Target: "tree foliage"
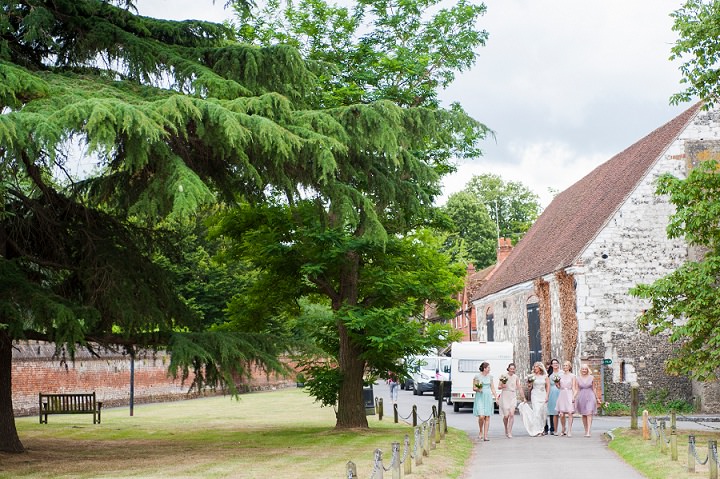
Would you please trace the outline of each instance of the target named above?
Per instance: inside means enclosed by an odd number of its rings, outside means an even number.
[[[712,107],[717,103],[720,91],[720,36],[718,32],[720,28],[720,2],[713,0],[687,0],[681,8],[672,13],[674,20],[673,30],[678,33],[678,40],[672,48],[671,60],[682,60],[680,70],[683,76],[680,82],[686,85],[685,89],[671,97],[671,102],[675,104],[690,101],[695,97],[699,97],[706,103],[707,107]]]
[[[440,192],[440,177],[453,169],[453,157],[478,155],[478,144],[488,129],[465,114],[458,104],[443,109],[437,100],[437,90],[451,81],[454,73],[470,66],[475,61],[475,48],[484,43],[485,33],[475,31],[475,20],[485,9],[460,2],[454,7],[426,14],[438,1],[361,1],[347,8],[316,0],[307,0],[297,4],[272,2],[260,11],[240,12],[239,33],[245,40],[267,47],[280,44],[294,45],[302,52],[323,87],[312,103],[336,120],[345,134],[346,160],[335,175],[297,196],[287,191],[276,192],[273,207],[268,209],[250,199],[248,207],[241,208],[220,222],[219,231],[237,242],[236,256],[255,265],[259,275],[257,284],[246,292],[246,300],[258,305],[262,297],[267,307],[266,317],[286,313],[276,308],[296,307],[302,297],[329,308],[331,315],[320,314],[311,335],[322,349],[319,357],[308,359],[309,388],[323,404],[337,404],[337,427],[367,427],[361,393],[365,374],[387,374],[404,355],[426,349],[448,333],[411,320],[419,315],[427,300],[443,304],[461,287],[462,270],[454,268],[423,231],[438,218],[432,203]],[[280,292],[268,293],[270,284]]]
[[[75,346],[99,343],[127,348],[169,346],[173,352],[172,367],[182,374],[199,371],[198,381],[218,385],[246,372],[252,363],[274,369],[282,347],[270,330],[224,331],[198,313],[218,314],[197,306],[215,301],[177,288],[185,273],[161,258],[174,258],[187,243],[177,242],[167,227],[219,198],[234,202],[236,197],[262,198],[268,190],[299,192],[336,174],[347,151],[347,134],[334,116],[307,108],[319,82],[295,49],[280,45],[264,48],[236,43],[232,30],[222,25],[196,21],[172,22],[133,15],[131,1],[58,0],[33,2],[0,2],[0,240],[0,450],[23,451],[13,423],[10,371],[12,341],[20,339],[49,340],[74,352]],[[351,188],[333,190],[334,197],[353,202]],[[95,168],[90,176],[78,172],[91,161]],[[359,111],[355,120],[361,124],[367,119]]]
[[[532,225],[541,212],[538,195],[520,182],[504,181],[500,176],[493,174],[474,175],[463,190],[472,195],[485,205],[489,214],[499,231],[499,236],[512,239],[513,244],[517,244],[525,233]]]
[[[657,193],[663,195],[669,195],[670,201],[676,208],[667,230],[669,238],[683,238],[700,252],[701,260],[688,261],[675,271],[651,284],[639,284],[631,290],[631,294],[649,300],[651,305],[639,319],[639,325],[653,334],[669,334],[669,340],[678,346],[673,357],[666,362],[666,367],[669,371],[689,376],[700,380],[717,379],[720,366],[720,295],[717,290],[720,283],[720,229],[717,221],[720,216],[720,177],[717,173],[719,163],[707,160],[692,170],[685,180],[667,174],[659,179]]]
[[[487,206],[476,196],[466,191],[460,191],[449,196],[443,210],[453,221],[454,226],[446,238],[445,243],[446,251],[451,254],[454,260],[465,264],[472,263],[478,270],[494,264],[496,260],[497,236],[496,224],[491,217]]]

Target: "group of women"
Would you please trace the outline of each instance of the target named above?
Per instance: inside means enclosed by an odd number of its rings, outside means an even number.
[[[503,419],[506,437],[511,438],[516,410],[520,412],[524,427],[530,436],[542,436],[548,434],[572,437],[573,418],[575,413],[581,415],[586,437],[590,437],[593,416],[597,413],[597,405],[602,401],[595,393],[594,378],[588,365],[582,364],[579,375],[573,374],[571,361],[565,361],[561,369],[558,359],[552,359],[549,370],[540,362],[534,363],[532,373],[527,379],[527,386],[530,392],[530,401],[528,405],[523,383],[517,375],[515,363],[508,364],[507,372],[501,376],[498,387],[500,392],[496,391],[489,363],[483,362],[480,366],[480,373],[473,378],[473,388],[475,395],[473,414],[478,417],[479,436],[483,441],[488,441],[489,420],[494,411],[494,405],[496,401]],[[558,425],[561,429],[558,435]]]

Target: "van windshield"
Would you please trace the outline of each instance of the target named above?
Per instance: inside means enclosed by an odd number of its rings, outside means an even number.
[[[420,365],[422,369],[430,369],[434,370],[438,369],[438,364],[437,359],[429,358],[425,358],[420,361]]]

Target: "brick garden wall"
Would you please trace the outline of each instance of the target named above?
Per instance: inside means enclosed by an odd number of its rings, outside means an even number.
[[[54,344],[32,341],[16,343],[13,353],[12,378],[12,397],[15,416],[35,415],[38,410],[38,393],[96,392],[98,401],[103,401],[105,407],[129,406],[130,398],[130,356],[104,349],[97,350],[100,357],[93,357],[87,350],[78,350],[73,361],[61,352],[57,356]],[[188,393],[188,388],[193,378],[189,378],[183,385],[180,380],[173,380],[168,374],[169,356],[164,352],[141,351],[137,354],[134,367],[134,404],[178,400],[210,394],[220,394],[213,391]],[[256,370],[250,381],[239,382],[238,386],[243,392],[295,385],[290,379],[275,376],[267,377],[263,372]]]

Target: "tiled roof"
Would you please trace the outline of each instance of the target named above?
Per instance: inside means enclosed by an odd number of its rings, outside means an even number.
[[[586,246],[596,235],[667,148],[676,138],[694,116],[700,107],[698,103],[598,167],[569,188],[557,195],[493,275],[471,299],[475,300],[519,284],[559,270],[574,263]]]

